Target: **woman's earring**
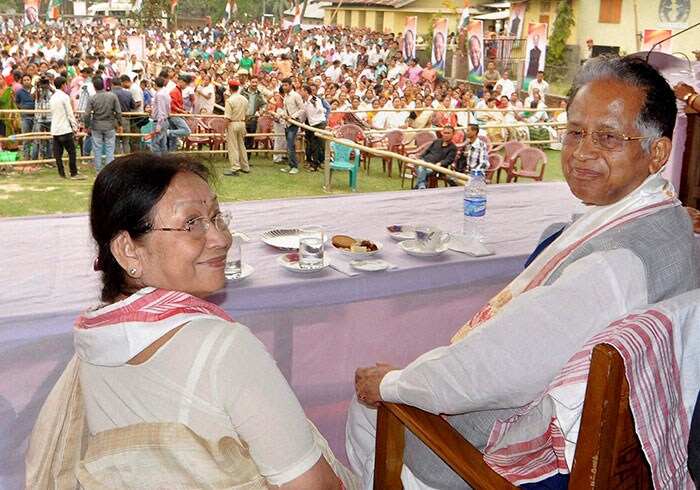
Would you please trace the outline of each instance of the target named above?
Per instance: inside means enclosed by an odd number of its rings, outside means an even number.
[[[137,274],[137,270],[136,268],[132,268],[129,270],[129,274],[132,276],[135,276]]]

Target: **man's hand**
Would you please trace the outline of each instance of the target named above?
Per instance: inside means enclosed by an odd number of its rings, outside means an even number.
[[[693,227],[694,233],[700,233],[700,211],[694,208],[690,207],[684,207],[690,216]]]
[[[384,363],[378,363],[373,367],[359,368],[356,370],[355,377],[356,392],[359,400],[363,403],[371,407],[377,407],[379,402],[382,401],[380,391],[380,384],[385,375],[390,371],[401,369],[392,365]]]
[[[118,134],[122,134],[123,132],[123,128],[121,125],[117,127],[117,132]]]

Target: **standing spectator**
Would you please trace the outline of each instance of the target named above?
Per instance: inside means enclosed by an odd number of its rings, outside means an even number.
[[[170,94],[166,87],[166,80],[159,76],[155,81],[157,91],[153,100],[151,117],[154,122],[154,133],[151,148],[153,152],[161,156],[168,153],[167,135],[169,127],[169,119],[171,108],[171,99]]]
[[[94,152],[94,161],[96,172],[100,172],[102,168],[102,152],[104,147],[106,164],[111,163],[114,159],[116,132],[122,133],[123,127],[123,121],[120,103],[118,97],[113,93],[104,91],[104,83],[101,77],[95,77],[92,82],[96,91],[95,95],[89,98],[85,113],[85,124],[93,138]]]
[[[241,83],[234,79],[228,82],[230,88],[231,94],[226,102],[225,109],[225,123],[227,144],[229,160],[231,167],[229,171],[224,172],[224,176],[239,176],[240,172],[249,173],[249,167],[244,138],[246,133],[246,120],[248,113],[248,107],[249,103],[247,98],[237,92]]]
[[[24,110],[35,110],[34,91],[31,80],[31,76],[26,74],[21,77],[22,83],[22,87],[15,93],[15,102],[19,109]],[[28,133],[32,132],[34,124],[34,113],[22,113],[20,121],[20,130],[22,134]],[[31,140],[22,140],[22,148],[23,160],[30,160],[30,154]],[[34,160],[38,151],[38,146],[31,156]]]
[[[302,97],[295,91],[290,78],[284,78],[282,81],[282,89],[284,93],[284,109],[286,118],[296,121],[301,122],[305,116],[306,111]],[[298,164],[296,156],[296,140],[298,132],[298,126],[288,121],[285,127],[285,136],[287,143],[287,151],[289,159],[289,168],[282,168],[281,171],[293,175],[298,173]]]
[[[0,136],[7,137],[13,136],[20,131],[20,124],[16,113],[12,112],[8,112],[0,114]],[[15,94],[11,86],[9,86],[3,77],[0,81],[0,109],[5,110],[12,110],[18,108],[15,104]],[[7,149],[13,149],[17,146],[17,142],[3,141],[3,147]]]
[[[497,81],[497,85],[500,85],[502,89],[501,94],[506,96],[510,98],[512,94],[516,92],[515,83],[509,77],[509,70],[503,70],[502,78]]]
[[[77,171],[76,156],[76,148],[74,140],[74,134],[77,130],[78,126],[77,122],[74,116],[70,98],[63,90],[64,86],[67,81],[65,77],[60,76],[55,79],[55,85],[56,89],[50,100],[49,104],[52,115],[50,131],[53,138],[54,146],[54,155],[58,172],[61,178],[66,178],[62,157],[64,149],[67,151],[69,158],[69,167],[71,176],[71,180],[83,180],[87,177]]]
[[[325,129],[326,125],[326,111],[320,98],[314,95],[310,86],[303,86],[301,95],[305,106],[305,115],[308,125],[314,128],[321,130]],[[309,172],[317,172],[323,163],[323,141],[314,131],[306,130],[306,136],[308,148],[308,157]]]
[[[188,113],[184,109],[184,103],[183,92],[190,82],[189,75],[184,74],[177,79],[176,86],[170,92],[171,103],[168,136],[168,151],[173,152],[177,150],[179,145],[179,138],[189,136],[191,132],[187,124],[183,118],[172,116],[172,114],[184,114]]]
[[[284,97],[282,93],[282,88],[281,90],[274,94],[270,102],[269,110],[280,116],[284,115]],[[285,136],[274,136],[274,151],[285,151],[286,155],[287,145]],[[274,124],[274,133],[285,133],[285,127],[282,120],[276,116]],[[275,153],[273,157],[273,161],[280,164],[284,163],[285,154],[280,153]]]
[[[143,103],[144,93],[140,87],[138,81],[138,74],[134,72],[129,75],[121,75],[122,89],[131,93],[134,104],[134,108],[131,112],[144,112],[144,107]],[[130,133],[140,133],[141,127],[145,126],[148,122],[148,118],[143,116],[131,116],[128,121],[125,120],[125,124],[128,124],[129,129],[125,128],[125,132]],[[133,136],[129,138],[131,151],[137,151],[140,147],[141,140],[140,136]]]
[[[211,77],[208,75],[203,75],[202,82],[195,90],[195,112],[198,114],[212,114],[214,109],[215,95],[215,88],[211,83]]]
[[[264,96],[259,88],[259,80],[257,76],[251,75],[249,84],[240,91],[240,94],[248,100],[248,109],[246,121],[246,133],[255,133],[257,130],[257,124],[260,112],[266,105],[266,101]],[[245,145],[246,149],[250,149],[253,147],[254,137],[245,137]]]
[[[536,80],[531,81],[528,88],[528,93],[530,97],[534,97],[534,91],[537,89],[543,101],[544,100],[548,91],[549,85],[544,79],[544,71],[538,71],[536,75]]]
[[[84,80],[78,90],[76,110],[80,128],[81,130],[85,129],[84,121],[86,116],[84,114],[87,107],[87,103],[90,97],[96,94],[92,80],[93,69],[88,66],[84,66],[81,71],[81,76]],[[92,136],[86,135],[81,146],[82,155],[87,156],[91,154],[93,143]]]
[[[128,133],[132,132],[131,129],[131,122],[133,118],[129,116],[124,116],[124,113],[133,112],[137,109],[130,90],[124,89],[122,86],[122,77],[114,77],[111,80],[111,90],[118,98],[122,114],[123,128],[123,132]],[[119,136],[116,141],[116,154],[127,154],[131,152],[129,138],[128,136]],[[130,81],[129,76],[125,75],[123,77],[128,81]]]
[[[33,133],[49,133],[51,129],[51,123],[52,119],[50,105],[50,100],[55,90],[51,85],[50,80],[46,77],[40,77],[36,83],[37,88],[34,93],[35,95],[35,110],[40,111],[35,113]],[[53,139],[36,139],[34,144],[37,157],[40,147],[42,159],[48,159],[53,153]]]

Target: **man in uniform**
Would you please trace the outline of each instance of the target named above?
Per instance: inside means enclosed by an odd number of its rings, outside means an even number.
[[[224,176],[239,176],[241,172],[246,174],[249,173],[249,166],[244,138],[246,133],[246,121],[248,113],[249,103],[247,98],[238,93],[240,82],[234,79],[228,81],[231,93],[225,104],[225,123],[228,153],[231,170],[224,172]]]

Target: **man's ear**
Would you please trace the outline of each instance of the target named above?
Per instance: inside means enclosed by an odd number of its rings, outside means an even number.
[[[672,143],[670,139],[666,137],[661,137],[653,142],[650,151],[651,157],[648,169],[650,175],[657,173],[667,162],[671,153]]]
[[[113,238],[110,244],[110,249],[113,255],[121,267],[132,277],[140,277],[143,271],[140,257],[137,250],[137,246],[130,234],[126,231],[121,231],[118,235]]]

